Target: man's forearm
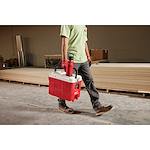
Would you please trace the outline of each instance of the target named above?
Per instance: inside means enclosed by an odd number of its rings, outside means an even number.
[[[87,42],[85,42],[85,51],[87,56],[90,56],[88,48]]]
[[[68,44],[68,38],[64,37],[62,37],[62,48],[61,46],[62,52],[62,60],[67,60],[67,56]]]

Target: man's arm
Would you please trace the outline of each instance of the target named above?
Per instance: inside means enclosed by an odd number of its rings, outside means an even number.
[[[89,62],[89,68],[91,65],[91,60],[88,48],[87,42],[85,42],[85,50],[87,58]]]
[[[85,42],[85,51],[87,56],[90,56],[88,48],[87,42]]]
[[[68,38],[67,38],[63,36],[62,39],[62,44],[61,48],[62,52],[62,60],[61,67],[64,69],[66,69],[67,65],[67,57],[68,43]]]
[[[62,61],[65,60],[67,60],[67,56],[68,44],[68,38],[67,38],[63,36],[62,39],[62,44],[61,48],[62,52]]]

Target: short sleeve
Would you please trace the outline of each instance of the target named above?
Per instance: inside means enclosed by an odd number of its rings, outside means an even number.
[[[69,40],[70,33],[70,29],[69,25],[61,25],[60,35],[61,37],[64,36],[68,38]]]
[[[85,25],[84,29],[85,41],[88,41],[87,34],[87,27]]]

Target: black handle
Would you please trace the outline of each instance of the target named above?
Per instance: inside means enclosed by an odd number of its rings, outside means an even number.
[[[77,80],[77,76],[78,72],[76,68],[73,68],[75,71],[76,72],[75,77]]]
[[[56,73],[56,70],[59,65],[60,64],[56,64],[55,66],[55,70],[54,70]]]
[[[68,53],[68,59],[69,61],[73,61],[74,58],[74,54],[72,53]]]

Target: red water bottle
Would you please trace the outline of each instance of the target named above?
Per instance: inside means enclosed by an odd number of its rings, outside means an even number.
[[[66,69],[66,75],[68,76],[72,76],[73,72],[74,60],[73,62],[74,56],[74,54],[70,53],[68,55],[68,63]]]

